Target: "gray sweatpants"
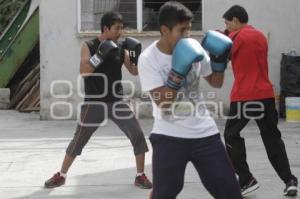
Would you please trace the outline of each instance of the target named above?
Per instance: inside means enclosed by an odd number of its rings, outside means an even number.
[[[69,156],[74,157],[81,154],[83,148],[86,144],[92,135],[98,128],[102,122],[103,122],[107,119],[111,119],[125,134],[129,139],[134,149],[134,154],[136,155],[144,153],[148,151],[147,144],[142,130],[134,114],[126,103],[127,102],[118,101],[116,102],[103,102],[95,104],[89,103],[83,105],[81,109],[81,117],[75,133],[73,138],[69,144],[66,152]]]

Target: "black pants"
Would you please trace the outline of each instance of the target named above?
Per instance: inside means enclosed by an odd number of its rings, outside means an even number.
[[[250,119],[254,119],[259,127],[261,136],[270,162],[281,179],[286,183],[290,179],[296,177],[292,176],[288,159],[284,143],[281,137],[281,133],[277,127],[278,121],[278,116],[276,111],[274,97],[269,99],[264,99],[256,101],[240,102],[232,102],[230,105],[229,119],[227,120],[224,133],[226,146],[227,151],[231,159],[237,174],[238,174],[241,187],[246,184],[252,175],[249,169],[249,167],[246,161],[246,151],[244,138],[240,137],[240,132],[246,125]]]
[[[191,161],[198,173],[204,186],[215,199],[240,199],[242,198],[237,180],[234,173],[234,170],[226,153],[226,151],[219,134],[205,138],[195,139],[187,139],[177,138],[156,134],[151,134],[150,139],[153,149],[153,157],[152,161],[153,175],[153,199],[175,199],[182,189],[184,184],[184,175],[187,163]]]
[[[142,130],[134,114],[126,103],[121,101],[116,102],[108,102],[95,104],[91,103],[84,104],[81,109],[81,117],[75,133],[73,138],[69,144],[66,153],[70,156],[74,157],[81,154],[82,150],[92,135],[98,128],[106,119],[111,119],[125,134],[129,139],[132,145],[134,150],[134,154],[137,155],[147,152],[148,150],[147,144]]]

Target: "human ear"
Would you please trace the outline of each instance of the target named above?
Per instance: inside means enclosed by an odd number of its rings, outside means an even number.
[[[167,26],[163,25],[161,27],[161,31],[163,35],[163,36],[167,36],[170,32],[169,28]]]

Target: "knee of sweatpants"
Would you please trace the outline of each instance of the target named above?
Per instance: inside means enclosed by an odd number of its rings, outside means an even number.
[[[232,131],[226,131],[228,132],[224,132],[224,140],[227,148],[227,145],[232,145],[230,144],[236,140],[239,140],[241,137],[239,135]]]
[[[81,143],[80,145],[80,142],[74,142],[72,140],[66,150],[66,154],[72,157],[74,157],[80,155],[81,155],[83,147]]]
[[[153,199],[175,199],[178,194],[180,193],[183,188],[184,184],[184,178],[180,179],[181,178],[176,178],[176,173],[175,173],[171,176],[167,175],[163,175],[163,174],[154,170],[153,173]]]
[[[228,135],[224,134],[225,147],[226,149],[231,148],[232,137],[231,136],[227,134]]]
[[[220,179],[215,183],[218,183],[221,191],[219,192],[218,193],[218,197],[216,198],[224,198],[225,195],[227,197],[225,198],[236,199],[241,199],[242,197],[240,187],[238,182],[236,178],[225,178],[225,177]]]
[[[229,129],[225,128],[224,133],[224,139],[228,138],[230,133]]]
[[[139,136],[139,138],[134,141],[136,142],[132,143],[133,145],[134,150],[134,154],[137,155],[145,153],[149,151],[147,144],[147,143],[144,136],[142,135],[143,136]]]
[[[152,199],[176,199],[177,196],[181,191],[183,187],[183,183],[180,187],[173,187],[169,186],[169,188],[158,188],[160,189],[153,188],[152,195]]]
[[[146,140],[144,135],[142,131],[140,130],[136,130],[135,132],[130,135],[132,136],[129,136],[129,138],[134,150],[134,154],[137,155],[147,152],[148,152],[148,148]]]

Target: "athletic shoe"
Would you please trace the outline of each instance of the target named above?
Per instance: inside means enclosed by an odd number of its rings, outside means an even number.
[[[143,189],[151,189],[152,187],[152,183],[150,182],[145,174],[144,174],[140,176],[136,176],[135,181],[135,185]]]
[[[46,189],[47,188],[53,188],[58,187],[65,184],[65,177],[61,176],[59,171],[58,173],[57,171],[57,173],[52,176],[54,177],[52,177],[46,181],[44,185]]]
[[[259,185],[256,179],[252,176],[249,180],[248,183],[247,183],[241,188],[241,192],[243,196],[247,195],[249,193],[254,191],[259,188]]]
[[[284,190],[284,195],[289,196],[296,196],[297,194],[297,187],[298,183],[297,180],[293,179],[292,179],[287,183],[286,184],[286,188]]]

